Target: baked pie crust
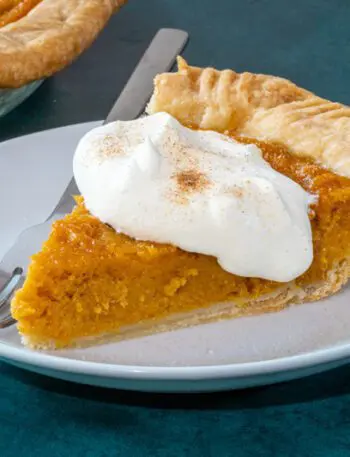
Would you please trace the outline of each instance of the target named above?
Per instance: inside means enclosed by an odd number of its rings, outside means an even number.
[[[72,61],[79,55],[91,44],[102,29],[112,14],[122,6],[126,0],[43,0],[39,2],[32,0],[31,5],[26,15],[1,27],[1,14],[0,18],[0,87],[16,88],[34,80],[38,80],[51,75],[64,67]]]
[[[148,113],[165,111],[177,118],[181,123],[202,129],[209,129],[221,131],[230,130],[237,134],[266,141],[277,141],[288,147],[290,152],[298,156],[309,158],[341,175],[350,176],[350,107],[323,99],[283,78],[259,74],[247,73],[240,74],[230,70],[219,71],[212,68],[203,69],[189,66],[182,57],[178,57],[178,73],[165,73],[156,77],[154,94],[148,107]]]
[[[350,199],[349,138],[349,108],[322,99],[284,79],[268,76],[190,67],[179,58],[179,72],[162,74],[155,78],[155,90],[147,112],[166,111],[188,127],[221,131],[244,143],[256,143],[261,149],[264,157],[272,167],[294,180],[318,198],[310,210],[314,252],[314,260],[309,270],[293,281],[285,283],[236,276],[224,271],[213,257],[183,251],[174,246],[138,241],[118,233],[88,213],[81,198],[72,213],[54,224],[50,237],[40,252],[33,257],[24,286],[15,296],[12,305],[13,316],[18,320],[18,328],[27,346],[41,348],[57,348],[65,346],[80,346],[121,339],[194,325],[215,320],[280,310],[291,304],[317,300],[337,292],[350,278]]]
[[[28,14],[41,0],[0,0],[0,28],[10,23],[15,22]]]

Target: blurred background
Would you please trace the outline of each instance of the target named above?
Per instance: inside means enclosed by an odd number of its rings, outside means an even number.
[[[350,48],[349,1],[339,0],[216,0],[129,0],[127,4],[115,15],[93,45],[73,64],[45,81],[33,95],[17,108],[0,120],[0,140],[39,130],[75,123],[104,118],[150,40],[160,27],[175,27],[187,30],[191,38],[184,54],[191,64],[266,73],[284,76],[324,97],[349,104],[348,76],[350,72],[350,61],[348,54]]]

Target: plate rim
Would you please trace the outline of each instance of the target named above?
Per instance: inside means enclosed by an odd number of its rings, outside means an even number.
[[[22,135],[11,137],[4,140],[0,141],[0,150],[2,147],[6,147],[7,144],[12,142],[21,141],[25,138],[37,136],[44,135],[48,133],[62,129],[71,128],[73,129],[85,126],[89,128],[93,128],[98,126],[103,123],[103,119],[97,119],[89,121],[81,122],[74,122],[70,124],[67,124],[59,126],[55,126],[51,128],[40,130],[35,131]]]
[[[170,367],[166,366],[126,365],[87,361],[62,357],[25,348],[18,348],[1,341],[0,346],[0,357],[33,366],[79,375],[83,374],[92,376],[118,379],[150,380],[154,379],[167,381],[172,380],[207,380],[251,377],[265,375],[271,375],[300,370],[323,365],[338,361],[344,360],[350,357],[350,343],[291,356],[260,361],[213,365],[187,366]]]

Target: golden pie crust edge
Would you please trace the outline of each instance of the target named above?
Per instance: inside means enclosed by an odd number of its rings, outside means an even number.
[[[127,0],[42,0],[28,15],[12,23],[0,28],[0,87],[14,88],[19,87],[29,82],[47,77],[69,64],[91,44],[114,12],[118,10]]]
[[[183,58],[178,57],[178,73],[162,73],[155,78],[155,90],[147,109],[149,114],[161,111],[166,111],[185,124],[200,128],[224,131],[230,129],[240,135],[244,135],[264,141],[274,141],[284,143],[294,155],[308,157],[339,174],[350,177],[350,107],[323,99],[285,79],[273,76],[245,72],[240,74],[230,70],[219,71],[212,68],[201,68],[189,66]]]

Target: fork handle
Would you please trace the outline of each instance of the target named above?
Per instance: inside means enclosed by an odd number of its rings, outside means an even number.
[[[143,111],[153,91],[153,80],[157,74],[170,70],[173,65],[178,54],[182,51],[188,40],[188,33],[182,30],[177,29],[163,28],[158,31],[135,68],[124,88],[105,119],[104,124],[118,120],[127,121],[137,118]]]

